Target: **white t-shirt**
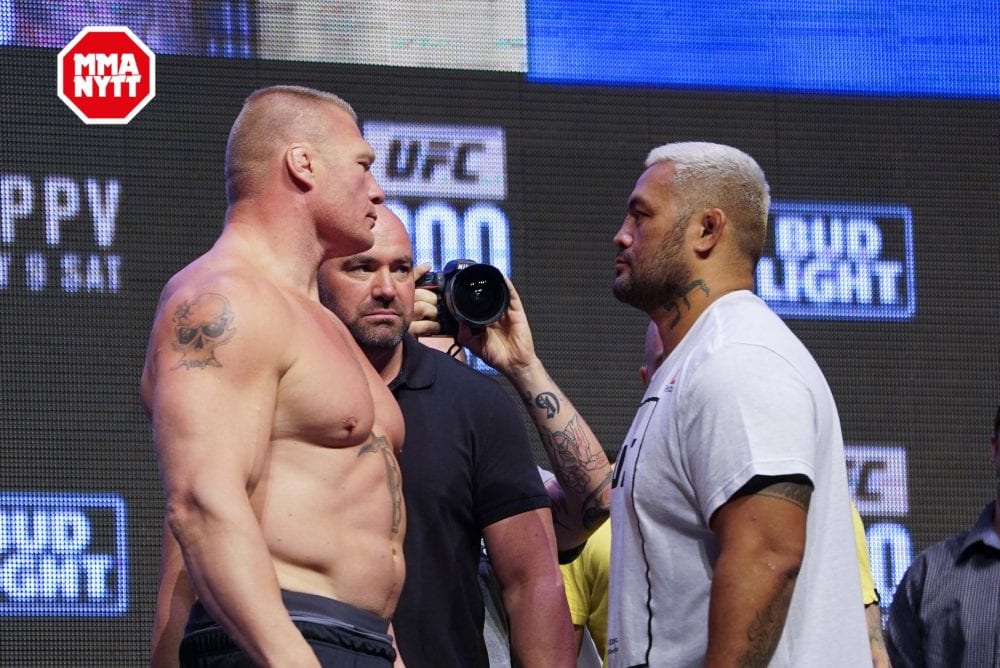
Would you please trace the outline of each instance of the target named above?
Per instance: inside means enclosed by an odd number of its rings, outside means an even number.
[[[703,665],[707,647],[710,588],[720,545],[708,525],[713,513],[754,476],[806,475],[815,486],[808,511],[806,549],[783,632],[771,666],[871,666],[851,516],[842,437],[835,402],[820,369],[802,343],[762,301],[748,290],[728,294],[710,305],[654,375],[618,456],[612,490],[612,547],[608,647],[609,667]]]

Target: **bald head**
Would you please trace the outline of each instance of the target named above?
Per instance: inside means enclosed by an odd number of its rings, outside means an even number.
[[[375,240],[372,251],[381,247],[390,246],[396,248],[406,248],[406,254],[412,258],[412,242],[402,221],[385,203],[377,206],[378,216],[373,229]]]
[[[327,117],[331,108],[340,110],[356,122],[357,116],[349,104],[332,93],[299,86],[273,86],[257,90],[248,97],[230,132],[227,147],[225,169],[227,197],[230,204],[256,191],[273,160],[292,142],[301,141],[320,143],[329,133]]]

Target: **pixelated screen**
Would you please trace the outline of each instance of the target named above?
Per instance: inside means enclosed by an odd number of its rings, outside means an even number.
[[[648,149],[668,141],[705,140],[735,145],[756,157],[767,175],[774,198],[766,253],[757,269],[757,290],[807,344],[827,376],[841,413],[852,493],[867,527],[875,578],[885,607],[913,554],[972,523],[993,492],[988,438],[1000,393],[998,283],[1000,174],[1000,35],[977,3],[768,1],[752,12],[730,2],[653,2],[455,1],[430,14],[429,3],[412,1],[105,2],[0,0],[0,276],[2,368],[0,432],[0,663],[7,665],[146,665],[164,507],[150,431],[137,396],[150,321],[164,282],[213,243],[226,212],[222,170],[226,135],[247,93],[280,82],[332,90],[352,103],[377,154],[376,175],[413,236],[418,258],[440,266],[459,256],[492,263],[512,277],[523,297],[540,355],[609,451],[616,451],[638,404],[645,317],[611,296],[615,233]],[[126,124],[89,124],[57,94],[58,56],[86,26],[127,26],[155,55],[155,96]]]

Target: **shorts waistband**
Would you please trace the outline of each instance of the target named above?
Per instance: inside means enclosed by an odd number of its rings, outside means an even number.
[[[349,626],[374,633],[385,634],[388,630],[389,620],[373,613],[335,599],[308,593],[288,591],[283,589],[281,593],[282,600],[292,620],[335,626]],[[196,601],[192,607],[185,633],[189,633],[216,625],[215,621],[200,602]]]

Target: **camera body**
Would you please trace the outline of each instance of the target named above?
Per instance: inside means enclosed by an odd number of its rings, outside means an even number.
[[[455,336],[458,332],[460,323],[464,322],[474,330],[483,328],[501,318],[509,306],[509,292],[503,274],[494,266],[465,259],[456,259],[448,262],[441,271],[427,273],[417,281],[416,287],[430,289],[438,294],[438,318],[442,334]]]

